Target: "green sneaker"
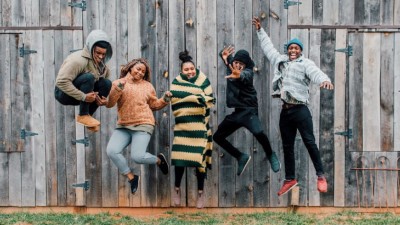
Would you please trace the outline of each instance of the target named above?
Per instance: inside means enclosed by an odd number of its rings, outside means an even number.
[[[267,156],[268,159],[271,165],[271,169],[276,173],[276,172],[280,171],[281,167],[281,164],[275,152],[271,152],[273,153],[269,156]]]

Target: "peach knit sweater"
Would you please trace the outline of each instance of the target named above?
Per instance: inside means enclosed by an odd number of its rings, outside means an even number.
[[[158,110],[164,107],[168,104],[163,98],[158,99],[156,95],[155,89],[151,83],[145,80],[136,81],[128,80],[127,81],[123,89],[119,89],[118,85],[121,81],[118,79],[113,82],[108,101],[107,108],[110,108],[117,104],[118,112],[118,119],[117,124],[125,126],[133,125],[133,126],[146,124],[155,126],[155,120],[152,111]]]

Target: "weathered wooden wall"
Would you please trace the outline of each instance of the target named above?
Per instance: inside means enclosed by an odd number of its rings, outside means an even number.
[[[327,194],[317,192],[315,171],[300,137],[296,137],[296,161],[297,175],[300,185],[300,206],[351,206],[378,207],[399,205],[398,174],[400,142],[399,104],[400,76],[399,72],[400,40],[400,2],[393,0],[302,0],[301,4],[285,7],[284,1],[244,0],[149,0],[87,1],[85,10],[67,5],[81,1],[0,0],[0,74],[0,206],[77,206],[100,207],[171,207],[171,193],[174,179],[172,166],[170,175],[164,176],[154,165],[129,165],[141,171],[140,190],[134,195],[130,194],[126,178],[120,175],[105,153],[105,149],[116,122],[116,109],[101,108],[95,115],[102,123],[100,132],[92,134],[74,122],[77,108],[61,106],[54,98],[54,84],[58,69],[65,58],[71,51],[82,48],[87,34],[94,29],[103,29],[109,34],[114,51],[110,66],[113,80],[119,76],[119,66],[134,58],[144,57],[149,60],[153,73],[152,80],[159,96],[168,89],[170,82],[180,72],[178,53],[186,48],[190,51],[198,68],[208,75],[218,100],[211,113],[211,125],[214,132],[225,116],[233,111],[225,107],[225,69],[217,55],[224,46],[233,44],[237,50],[243,48],[251,52],[257,68],[255,84],[259,97],[259,115],[273,147],[283,163],[283,155],[279,129],[280,101],[271,98],[272,69],[261,50],[250,18],[259,16],[277,49],[283,53],[285,43],[292,37],[299,37],[304,43],[303,54],[313,60],[335,83],[335,91],[319,90],[318,85],[311,85],[310,108],[312,112],[316,137],[322,156],[329,186]],[[215,143],[213,158],[213,169],[209,174],[206,184],[207,207],[283,207],[290,204],[290,195],[277,198],[277,193],[284,179],[284,172],[273,173],[260,145],[246,129],[240,129],[229,138],[237,147],[253,156],[251,163],[242,176],[236,177],[236,161]],[[158,123],[148,151],[152,153],[164,152],[168,157],[173,135],[173,118],[167,106],[154,114]],[[182,204],[193,207],[196,199],[196,180],[193,169],[188,169],[182,185],[183,197]],[[88,180],[91,185],[88,191],[71,186]],[[353,56],[336,50],[349,46],[353,46]],[[21,138],[21,129],[38,134]],[[351,129],[353,137],[334,135]],[[19,56],[22,47],[35,53]],[[89,146],[72,141],[89,139]]]

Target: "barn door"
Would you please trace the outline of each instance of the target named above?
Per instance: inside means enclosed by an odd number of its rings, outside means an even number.
[[[348,44],[353,50],[353,55],[348,58],[347,111],[348,135],[348,150],[346,154],[346,175],[348,183],[346,201],[348,206],[362,206],[366,207],[377,206],[381,207],[388,206],[397,206],[398,162],[398,152],[400,148],[400,126],[399,122],[400,100],[400,65],[399,61],[400,51],[399,43],[400,38],[399,33],[391,32],[348,32]]]

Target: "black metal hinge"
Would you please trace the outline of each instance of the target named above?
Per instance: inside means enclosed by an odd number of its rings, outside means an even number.
[[[347,131],[336,132],[333,134],[340,135],[350,138],[349,139],[353,137],[352,129],[348,129]]]
[[[29,131],[24,130],[26,129],[21,129],[20,134],[20,138],[26,140],[24,139],[28,136],[34,136],[39,134],[37,133],[36,133]]]
[[[79,183],[73,184],[71,185],[75,188],[82,188],[86,191],[89,190],[90,186],[90,184],[88,180],[87,180],[83,183]]]
[[[90,142],[89,141],[88,137],[83,138],[85,139],[72,140],[72,144],[75,145],[78,143],[80,144],[84,144],[86,148],[87,147],[88,147]]]
[[[348,55],[348,56],[352,56],[353,54],[353,48],[350,44],[348,47],[341,49],[335,49],[335,51],[340,52],[342,52]]]
[[[302,2],[296,1],[294,1],[284,0],[284,8],[287,9],[288,9],[289,6],[298,5],[302,4]]]
[[[23,46],[19,48],[19,56],[22,57],[23,57],[28,54],[37,53],[37,52],[36,50],[32,50],[26,49],[24,48],[24,44],[21,45]]]
[[[68,6],[73,7],[80,8],[83,10],[81,11],[86,11],[86,1],[84,0],[81,2],[76,2],[74,3],[70,2],[69,1]]]

